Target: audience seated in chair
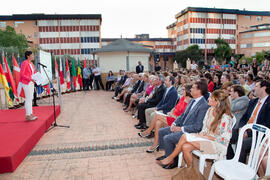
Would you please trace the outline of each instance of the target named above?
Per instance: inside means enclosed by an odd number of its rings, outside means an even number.
[[[173,76],[168,76],[165,78],[165,82],[166,90],[161,100],[156,107],[146,109],[145,112],[146,121],[146,125],[149,126],[151,123],[154,117],[157,112],[158,111],[164,114],[166,114],[171,111],[171,109],[175,106],[178,96],[178,94],[174,86],[175,81]]]
[[[171,125],[177,117],[181,115],[185,110],[189,102],[192,97],[190,92],[192,85],[188,84],[186,84],[183,90],[183,96],[179,101],[178,103],[167,115],[163,114],[157,114],[155,115],[153,120],[151,123],[150,127],[144,131],[137,134],[141,137],[151,137],[152,133],[153,135],[153,129],[155,134],[154,138],[154,142],[152,146],[146,151],[149,153],[151,153],[158,149],[155,148],[158,147],[158,130],[162,127],[164,127],[171,126]]]
[[[131,95],[130,100],[128,107],[125,111],[126,112],[130,111],[133,105],[134,107],[137,101],[138,102],[141,97],[143,97],[146,92],[146,90],[149,84],[150,84],[149,82],[149,78],[148,74],[144,74],[143,76],[144,86],[142,91],[138,93],[136,93],[136,92]]]
[[[231,88],[230,95],[231,103],[231,110],[236,119],[236,123],[233,129],[238,129],[238,125],[240,120],[246,111],[248,106],[249,100],[250,99],[246,96],[245,95],[245,90],[242,86],[238,85],[233,85]]]
[[[257,98],[250,100],[247,110],[240,120],[238,127],[238,129],[234,130],[232,136],[228,150],[227,155],[227,159],[232,159],[234,156],[234,152],[230,146],[236,143],[238,138],[239,129],[243,127],[244,125],[249,124],[260,124],[270,128],[270,96],[269,97],[270,91],[270,82],[265,80],[264,80],[256,82],[254,90],[254,94]],[[243,163],[247,162],[246,161],[247,154],[250,150],[251,143],[252,141],[252,137],[250,133],[246,133],[243,142],[240,155],[239,161]]]
[[[132,88],[132,90],[124,96],[123,106],[126,106],[122,109],[125,110],[127,110],[128,106],[130,101],[131,95],[135,93],[136,94],[141,93],[143,91],[144,85],[145,83],[143,79],[144,75],[144,73],[140,73],[138,76],[138,80],[134,85]]]
[[[130,93],[130,92],[135,84],[138,80],[138,76],[137,74],[129,73],[128,74],[127,78],[125,82],[121,87],[121,93],[120,91],[116,97],[113,98],[118,101],[123,100],[126,94],[129,93]]]
[[[192,150],[199,150],[203,153],[210,154],[218,154],[220,159],[224,158],[226,154],[229,141],[231,137],[232,128],[233,120],[233,116],[230,109],[230,103],[227,95],[221,90],[217,90],[212,93],[208,103],[210,106],[204,118],[202,131],[198,134],[194,133],[185,133],[181,137],[176,147],[173,152],[166,158],[162,160],[158,160],[157,163],[163,167],[165,167],[173,163],[175,157],[181,152],[183,152],[184,159],[188,167],[191,167],[193,162],[192,155]]]
[[[164,158],[169,156],[173,151],[176,145],[181,137],[184,133],[196,133],[201,131],[203,124],[203,120],[206,113],[209,107],[207,102],[203,96],[208,90],[208,87],[206,83],[201,81],[196,81],[193,85],[191,89],[191,94],[194,99],[191,100],[186,108],[184,113],[179,116],[170,127],[161,128],[159,131],[159,147],[165,150],[165,155],[158,158],[156,159],[160,160]],[[164,168],[169,169],[171,169],[177,167],[177,159],[174,163],[164,167]]]
[[[127,78],[127,76],[124,71],[125,70],[120,70],[119,73],[117,81],[117,84],[114,90],[115,90],[114,96],[111,98],[113,98],[117,97],[120,92],[121,94],[121,92],[123,89],[122,85],[124,84]]]
[[[134,126],[137,128],[142,128],[146,129],[145,111],[148,108],[155,107],[161,100],[166,89],[166,88],[163,83],[165,79],[163,75],[159,74],[160,75],[157,75],[155,79],[154,84],[156,87],[153,92],[153,93],[150,94],[149,98],[145,99],[145,102],[139,103],[138,106],[138,113],[137,117],[139,121],[140,122],[136,125]]]

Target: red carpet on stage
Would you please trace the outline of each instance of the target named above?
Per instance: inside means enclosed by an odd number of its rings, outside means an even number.
[[[34,114],[39,118],[34,121],[25,121],[25,109],[5,110],[0,110],[0,173],[13,172],[29,153],[34,147],[39,140],[54,121],[54,115],[53,106],[42,106],[38,107],[34,107],[33,110]],[[56,105],[56,118],[60,113],[60,107]]]

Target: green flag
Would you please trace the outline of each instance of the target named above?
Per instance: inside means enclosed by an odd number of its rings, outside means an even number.
[[[73,83],[76,90],[76,81],[77,77],[76,79],[76,74],[75,61],[73,57],[72,64],[71,72],[73,79]]]
[[[10,70],[12,73],[12,71],[9,59],[8,60],[8,55],[6,53],[6,59]]]
[[[75,60],[73,58],[72,63],[72,67],[71,72],[72,76],[76,76],[76,69],[75,64]]]

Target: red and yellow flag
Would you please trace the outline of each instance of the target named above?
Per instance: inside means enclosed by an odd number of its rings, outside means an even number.
[[[81,68],[79,58],[78,60],[78,70],[77,74],[78,78],[78,82],[81,88],[83,87],[82,78]]]
[[[4,72],[6,76],[8,83],[11,88],[10,91],[12,91],[12,92],[14,96],[17,100],[18,101],[19,101],[17,93],[17,91],[13,77],[6,58],[7,57],[3,56],[4,60],[4,67],[5,65],[4,69]]]
[[[9,86],[5,75],[4,72],[2,65],[0,63],[0,83],[2,83],[4,87],[6,96],[7,97],[7,101],[10,107],[11,106],[13,105],[13,102],[9,95],[10,86],[9,88]]]

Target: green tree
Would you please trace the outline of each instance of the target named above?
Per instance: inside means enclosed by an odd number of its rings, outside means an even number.
[[[186,49],[180,52],[176,52],[175,59],[178,63],[180,63],[182,67],[185,67],[186,65],[186,61],[189,57],[191,60],[195,60],[197,62],[202,59],[203,55],[202,50],[198,48],[200,47],[197,45],[192,45],[190,46]]]
[[[225,60],[230,58],[232,54],[231,51],[231,49],[228,43],[224,40],[220,38],[219,38],[215,40],[215,42],[217,46],[217,47],[218,48],[214,49],[214,53],[215,57],[220,63]]]
[[[261,64],[265,59],[265,56],[267,56],[267,52],[265,51],[261,51],[263,52],[256,52],[255,56],[253,56],[253,59],[255,57],[257,62],[257,63]]]
[[[23,57],[25,51],[29,46],[25,36],[22,34],[17,34],[13,27],[7,26],[5,30],[0,30],[0,47],[14,47],[12,48],[18,49],[18,51],[21,57]]]
[[[243,59],[245,59],[248,65],[249,64],[252,62],[252,57],[248,57],[244,56],[240,58],[239,63],[241,64]]]
[[[257,63],[261,64],[266,58],[268,56],[270,56],[270,51],[264,51],[264,50],[261,52],[256,52],[256,53],[255,55],[251,57],[247,57],[243,56],[240,60],[239,63],[243,62],[242,61],[242,59],[245,59],[246,60],[248,64],[252,63],[253,58],[256,58]]]
[[[12,55],[13,53],[15,57],[18,61],[17,57],[19,53],[19,51],[17,47],[0,47],[0,54],[1,52],[0,59],[1,64],[3,61],[2,56],[2,52],[4,52],[6,57],[10,60],[12,60]],[[12,62],[11,64],[13,64]]]

